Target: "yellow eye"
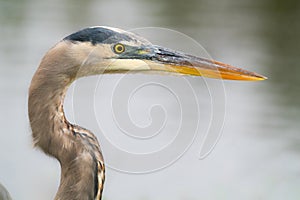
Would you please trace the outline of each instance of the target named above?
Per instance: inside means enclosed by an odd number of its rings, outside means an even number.
[[[115,45],[113,49],[114,49],[115,53],[119,54],[124,52],[125,50],[125,46],[122,44],[119,43]]]

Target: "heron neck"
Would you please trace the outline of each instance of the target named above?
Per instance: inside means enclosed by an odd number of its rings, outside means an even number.
[[[76,200],[83,199],[101,199],[101,195],[104,182],[104,165],[102,156],[97,139],[92,133],[80,127],[71,124],[66,120],[63,109],[63,103],[66,92],[73,79],[67,77],[55,75],[43,62],[33,77],[29,91],[28,110],[33,139],[36,146],[40,147],[43,151],[59,160],[62,169],[60,185],[55,199],[72,199]]]
[[[60,152],[62,147],[62,142],[58,136],[61,134],[65,134],[69,131],[68,126],[71,124],[66,120],[63,109],[63,103],[65,94],[69,84],[68,81],[54,81],[52,77],[43,77],[41,74],[41,70],[40,68],[35,74],[32,80],[29,92],[28,107],[29,119],[32,131],[33,140],[35,145],[41,148],[44,152],[53,156],[60,160]],[[59,144],[59,148],[53,148]]]

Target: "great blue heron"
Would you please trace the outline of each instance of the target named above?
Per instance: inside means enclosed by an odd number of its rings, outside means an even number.
[[[105,174],[104,161],[97,138],[88,130],[68,122],[64,115],[63,104],[66,91],[72,82],[81,77],[109,73],[148,73],[188,75],[237,80],[262,80],[266,78],[258,74],[215,61],[201,58],[161,47],[153,45],[145,39],[137,35],[116,28],[104,27],[92,27],[81,30],[66,37],[47,52],[32,79],[29,91],[28,111],[34,144],[47,154],[54,157],[61,163],[61,177],[59,189],[55,197],[56,200],[101,200]]]

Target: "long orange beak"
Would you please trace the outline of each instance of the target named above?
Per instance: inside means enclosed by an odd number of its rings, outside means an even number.
[[[267,77],[261,75],[254,72],[252,72],[213,60],[211,60],[194,56],[164,48],[160,47],[154,46],[155,49],[152,55],[150,63],[148,63],[152,70],[176,73],[184,75],[202,76],[212,78],[232,80],[258,81],[267,79]],[[159,62],[162,65],[158,65]],[[152,63],[155,62],[156,64]]]
[[[191,55],[157,46],[144,46],[129,52],[119,57],[121,59],[129,59],[129,65],[131,60],[133,66],[135,61],[142,60],[146,63],[148,67],[142,71],[159,72],[165,72],[174,74],[183,75],[202,76],[212,78],[233,80],[258,81],[268,79],[265,76],[239,68],[226,64],[216,61],[198,57]]]

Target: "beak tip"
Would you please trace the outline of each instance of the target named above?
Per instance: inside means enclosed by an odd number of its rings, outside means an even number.
[[[260,81],[267,80],[268,78],[268,77],[258,74],[257,75],[257,80]]]

